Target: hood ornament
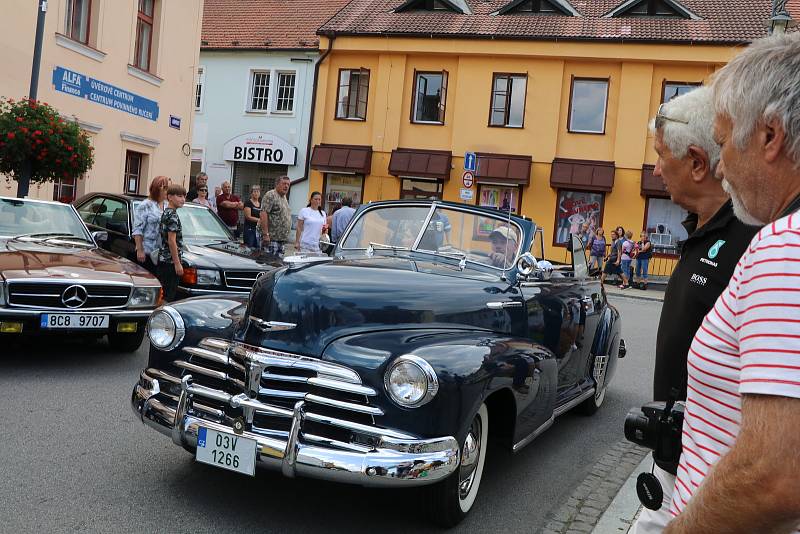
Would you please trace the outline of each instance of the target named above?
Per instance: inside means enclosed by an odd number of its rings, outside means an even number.
[[[290,330],[296,328],[297,324],[293,323],[274,321],[266,321],[251,315],[249,318],[252,324],[260,330],[264,332],[270,332]]]

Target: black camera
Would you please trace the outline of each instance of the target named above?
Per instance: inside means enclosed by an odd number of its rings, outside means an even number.
[[[672,473],[676,473],[682,449],[681,442],[684,413],[684,404],[676,404],[674,400],[663,402],[652,402],[644,405],[639,409],[633,409],[626,416],[624,428],[626,440],[654,450],[653,459],[664,469]]]

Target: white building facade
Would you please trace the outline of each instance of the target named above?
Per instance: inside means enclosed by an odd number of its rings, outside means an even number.
[[[209,175],[209,192],[226,180],[231,182],[235,193],[243,199],[249,196],[250,186],[260,184],[263,193],[272,188],[277,178],[287,174],[291,179],[290,203],[293,215],[306,205],[309,195],[306,173],[315,70],[320,54],[316,49],[289,51],[254,51],[244,50],[218,51],[201,49],[195,98],[195,114],[192,145],[192,174],[203,171]]]

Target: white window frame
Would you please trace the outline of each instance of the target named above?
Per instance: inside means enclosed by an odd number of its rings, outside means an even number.
[[[205,89],[205,66],[199,65],[196,70],[195,90],[193,100],[194,110],[199,113],[202,113],[204,107]],[[199,90],[199,105],[198,102],[198,88]]]
[[[253,66],[248,68],[247,75],[247,90],[245,94],[244,111],[245,115],[271,115],[279,117],[291,117],[295,116],[299,102],[302,97],[300,90],[301,85],[300,80],[300,71],[296,69]],[[253,91],[253,84],[255,73],[267,73],[269,76],[269,88],[267,96],[267,109],[252,109]],[[282,111],[277,109],[277,103],[279,91],[279,75],[294,75],[294,90],[291,110]]]
[[[268,114],[273,101],[274,77],[274,71],[270,69],[258,69],[254,68],[249,70],[247,91],[246,112],[254,114]],[[253,108],[253,91],[256,74],[267,74],[269,78],[266,96],[267,100],[265,109],[257,109]]]
[[[271,110],[272,113],[284,115],[290,115],[294,113],[298,93],[297,89],[298,85],[298,74],[296,70],[284,70],[282,69],[274,71],[276,83],[274,85],[275,97],[273,101],[274,105]],[[278,110],[278,100],[281,87],[280,84],[281,76],[285,76],[287,75],[293,76],[294,82],[292,88],[292,92],[291,105],[290,109],[284,110]]]
[[[567,133],[580,134],[604,135],[607,133],[608,107],[610,92],[611,78],[598,78],[575,76],[571,82],[569,104],[567,128]],[[575,88],[578,83],[597,84],[605,84],[605,94],[602,111],[603,119],[602,130],[586,130],[573,128],[573,123],[574,117],[572,111],[574,106]]]

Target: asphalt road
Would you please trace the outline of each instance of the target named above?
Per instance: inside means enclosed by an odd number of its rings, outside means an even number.
[[[130,390],[146,360],[145,346],[133,355],[111,354],[103,343],[88,347],[59,342],[35,347],[2,347],[0,354],[0,532],[185,532],[193,534],[207,532],[422,532],[431,531],[418,493],[412,490],[375,490],[304,479],[286,479],[278,474],[259,469],[255,479],[196,463],[191,456],[167,439],[136,421],[129,405]],[[600,411],[593,417],[565,414],[546,433],[516,455],[491,447],[478,499],[470,516],[455,532],[537,532],[609,447],[622,440],[622,421],[628,408],[649,400],[654,341],[660,303],[618,298],[613,300],[623,314],[623,334],[628,346],[628,357],[622,360]]]

